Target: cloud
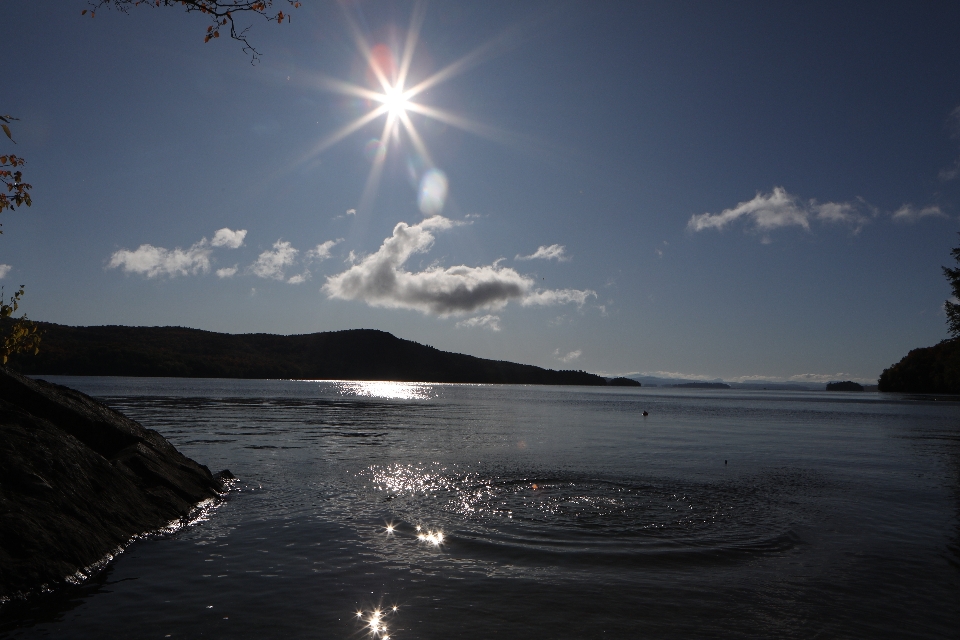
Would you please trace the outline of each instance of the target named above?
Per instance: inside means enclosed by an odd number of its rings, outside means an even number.
[[[545,259],[555,259],[559,261],[567,261],[571,259],[565,255],[565,247],[562,245],[555,244],[548,246],[540,246],[536,252],[528,256],[522,256],[518,254],[515,259],[520,260]]]
[[[273,244],[273,249],[262,252],[256,261],[250,266],[250,270],[259,277],[281,280],[285,279],[284,270],[295,262],[298,250],[292,247],[290,242],[279,240]]]
[[[833,203],[817,204],[815,200],[810,200],[810,206],[811,212],[814,213],[817,219],[829,223],[838,223],[847,224],[853,227],[855,233],[859,231],[863,225],[869,222],[869,218],[861,213],[856,205],[849,203]]]
[[[402,267],[413,254],[426,252],[434,243],[433,231],[448,230],[457,224],[437,214],[414,225],[400,222],[376,252],[360,259],[344,272],[327,278],[322,290],[331,298],[362,301],[372,306],[409,309],[440,316],[468,313],[483,309],[494,311],[501,309],[511,300],[520,300],[523,305],[559,304],[584,300],[595,292],[574,290],[544,291],[536,289],[534,280],[511,269],[493,265],[476,267],[460,266],[445,268],[434,266],[419,272],[406,272]]]
[[[574,303],[581,307],[589,297],[597,297],[596,291],[588,290],[563,289],[561,290],[544,290],[532,292],[525,296],[521,302],[522,306],[550,306],[560,304]]]
[[[11,265],[4,264],[0,264],[0,279],[4,278],[12,269]]]
[[[247,230],[238,230],[234,231],[228,228],[222,228],[215,232],[211,245],[215,247],[224,247],[232,249],[236,249],[243,245],[244,238],[247,233]]]
[[[234,231],[224,227],[215,233],[213,241],[208,241],[205,237],[185,250],[178,247],[172,250],[143,243],[135,250],[120,249],[111,255],[107,268],[122,268],[123,272],[140,274],[150,278],[165,275],[170,277],[192,275],[209,272],[211,261],[212,247],[237,248],[242,245],[247,230]],[[221,271],[225,273],[230,269],[217,270],[217,275],[221,277],[230,277],[226,275],[221,275]]]
[[[796,196],[790,194],[781,187],[775,187],[772,192],[765,194],[758,192],[752,200],[738,203],[736,207],[724,210],[718,214],[705,213],[691,216],[687,226],[689,230],[697,232],[707,229],[721,229],[737,221],[742,220],[751,223],[754,231],[764,233],[784,227],[797,226],[809,231],[812,218],[827,223],[843,223],[853,227],[856,234],[865,223],[869,222],[869,218],[860,212],[860,204],[847,202],[841,203],[830,202],[822,204],[813,199],[803,202]],[[769,242],[769,238],[764,237],[764,242]]]
[[[916,222],[926,217],[946,217],[939,207],[935,205],[929,206],[919,209],[910,204],[905,204],[892,214],[892,219],[896,222],[905,222],[909,223]]]
[[[178,248],[171,250],[144,243],[134,251],[123,249],[112,254],[107,268],[122,268],[123,272],[140,274],[150,278],[165,275],[173,277],[180,275],[192,275],[209,272],[211,250],[205,237],[186,250]]]
[[[456,323],[456,328],[468,328],[479,327],[488,329],[495,332],[499,332],[501,329],[500,324],[500,316],[487,314],[489,315],[479,316],[466,319]]]
[[[554,355],[560,360],[565,363],[571,362],[579,358],[582,353],[582,350],[576,350],[568,352],[564,355],[560,355],[559,349],[555,349]]]
[[[309,250],[306,255],[307,259],[311,259],[321,261],[331,258],[331,249],[339,243],[343,241],[343,237],[336,240],[330,240],[317,245],[315,249]]]
[[[236,274],[238,270],[238,266],[234,265],[233,267],[229,267],[218,269],[215,274],[220,278],[228,278],[232,277]]]
[[[310,271],[306,269],[303,273],[292,276],[286,281],[290,284],[300,284],[310,279],[311,275]]]
[[[346,215],[356,215],[356,209],[352,208],[346,211]]]

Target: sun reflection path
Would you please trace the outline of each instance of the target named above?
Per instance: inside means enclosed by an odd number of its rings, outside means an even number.
[[[371,87],[324,76],[315,79],[317,88],[366,101],[371,109],[323,139],[300,160],[305,163],[381,116],[386,117],[379,141],[379,152],[371,156],[372,165],[357,212],[368,210],[378,189],[384,163],[391,143],[400,144],[402,131],[419,157],[420,175],[415,176],[421,193],[427,188],[431,197],[418,199],[422,213],[427,216],[439,214],[446,198],[446,176],[435,164],[423,139],[417,131],[409,113],[414,113],[480,136],[507,143],[517,136],[490,126],[476,123],[462,116],[413,100],[429,90],[463,73],[508,46],[517,36],[516,29],[510,29],[481,45],[461,58],[417,82],[410,84],[410,71],[426,12],[425,2],[416,2],[405,38],[399,51],[384,44],[372,45],[344,6],[344,14],[357,49],[365,60]],[[443,189],[436,188],[441,180]],[[441,202],[435,197],[439,192]]]
[[[342,395],[389,399],[414,400],[423,400],[431,398],[433,391],[433,385],[421,383],[383,381],[336,381],[337,392]]]

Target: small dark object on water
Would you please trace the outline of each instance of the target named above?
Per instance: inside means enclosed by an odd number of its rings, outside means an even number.
[[[727,460],[724,461],[725,465],[727,465]]]
[[[643,416],[645,417],[649,415],[647,411],[645,409],[642,413]]]

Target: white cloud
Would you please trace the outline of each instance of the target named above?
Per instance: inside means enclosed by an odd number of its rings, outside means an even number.
[[[550,306],[560,304],[574,303],[581,307],[589,297],[597,297],[596,291],[588,290],[563,289],[561,290],[540,290],[531,292],[520,301],[523,306]]]
[[[310,279],[311,275],[310,271],[306,269],[303,273],[292,276],[286,281],[290,284],[300,284]]]
[[[434,243],[432,231],[449,229],[457,224],[437,214],[413,226],[403,222],[395,226],[392,236],[386,239],[376,252],[360,259],[344,272],[327,278],[322,290],[331,298],[362,301],[372,306],[409,309],[441,316],[473,312],[482,309],[494,311],[501,309],[511,300],[521,300],[523,305],[574,302],[580,303],[595,292],[571,290],[543,291],[535,289],[536,281],[512,269],[493,265],[476,267],[460,266],[445,268],[433,266],[419,272],[409,272],[401,268],[413,254],[426,252]]]
[[[343,237],[336,240],[329,240],[317,245],[315,249],[309,250],[306,255],[307,259],[311,259],[321,261],[331,258],[331,249],[339,243],[343,241]]]
[[[492,331],[497,332],[501,330],[500,324],[500,317],[496,315],[489,315],[479,316],[466,319],[456,323],[455,327],[462,328],[468,328],[479,327],[488,329]]]
[[[564,245],[555,244],[548,246],[540,246],[536,252],[528,256],[522,256],[518,254],[515,258],[517,260],[548,259],[555,259],[559,261],[567,261],[571,259],[565,255],[565,249]]]
[[[854,232],[858,232],[863,225],[868,222],[869,218],[860,213],[858,204],[848,202],[844,203],[829,202],[821,204],[814,200],[804,203],[796,196],[790,194],[781,187],[775,187],[771,193],[765,194],[758,192],[752,200],[738,203],[736,207],[724,210],[718,214],[705,213],[691,216],[687,226],[690,231],[701,231],[707,229],[721,229],[741,219],[752,224],[754,231],[765,233],[782,227],[797,226],[809,231],[811,218],[828,223],[843,223],[854,227]],[[764,235],[763,242],[768,243],[770,239]]]
[[[555,349],[554,355],[560,360],[565,363],[571,362],[579,358],[582,353],[582,350],[577,350],[571,351],[563,355],[560,355],[559,349]]]
[[[232,277],[236,274],[238,270],[238,266],[234,265],[233,267],[229,267],[218,269],[215,274],[220,278],[228,278]]]
[[[114,252],[106,268],[119,268],[128,273],[136,273],[152,278],[163,275],[174,277],[178,275],[192,275],[209,272],[211,248],[205,238],[186,249],[177,248],[170,250],[144,243],[134,251],[124,249]]]
[[[857,206],[851,203],[832,203],[818,204],[812,199],[810,208],[818,220],[831,223],[840,223],[847,224],[853,227],[856,234],[864,225],[869,222],[869,218],[861,214]]]
[[[247,230],[234,231],[223,227],[215,233],[213,241],[208,241],[205,237],[185,250],[178,247],[172,250],[143,243],[135,250],[120,249],[111,255],[107,268],[119,268],[128,273],[137,273],[150,278],[165,275],[170,277],[192,275],[210,272],[212,247],[237,248],[242,245]],[[229,269],[217,270],[217,276],[228,277],[233,274],[226,275]]]
[[[4,264],[0,264],[0,279],[4,278],[12,269],[11,265]]]
[[[346,211],[346,215],[356,215],[356,209],[352,208]]]
[[[247,233],[247,230],[238,230],[234,231],[228,228],[222,228],[215,232],[211,245],[215,247],[224,247],[234,249],[238,248],[243,245],[244,238]]]
[[[752,200],[738,203],[736,207],[724,210],[718,214],[706,213],[692,216],[687,225],[690,230],[697,231],[713,228],[720,229],[741,218],[745,218],[753,222],[756,229],[760,231],[767,231],[786,226],[798,226],[809,230],[808,213],[798,202],[797,198],[789,194],[781,187],[775,187],[771,193],[765,195],[758,192]]]
[[[905,204],[892,214],[892,219],[897,222],[916,222],[926,217],[946,217],[939,207],[935,205],[929,206],[919,209],[910,204]]]
[[[272,250],[268,250],[261,253],[255,263],[250,266],[250,270],[259,277],[281,280],[285,278],[284,270],[294,263],[298,254],[298,250],[292,247],[290,242],[279,240],[274,243]]]

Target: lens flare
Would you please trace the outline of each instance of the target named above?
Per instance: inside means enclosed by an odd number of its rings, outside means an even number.
[[[418,204],[421,211],[425,216],[431,216],[439,214],[443,209],[446,200],[448,189],[448,181],[446,175],[438,169],[430,169],[425,173],[420,182],[418,200]]]

